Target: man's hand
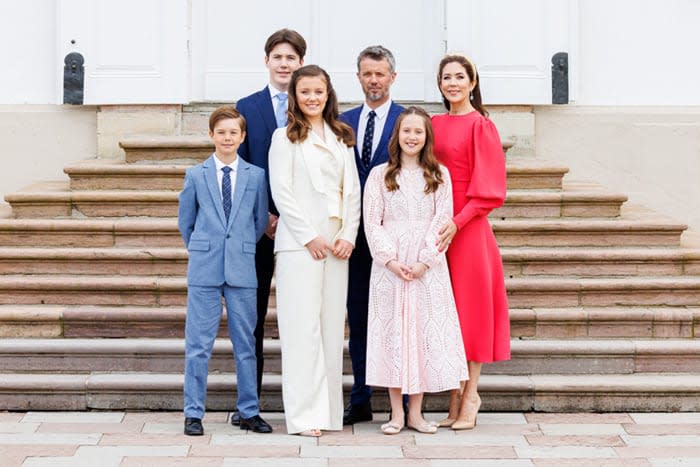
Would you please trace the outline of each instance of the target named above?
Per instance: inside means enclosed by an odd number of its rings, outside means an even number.
[[[269,213],[269,218],[267,227],[265,231],[265,235],[271,239],[274,240],[275,237],[278,220],[278,216],[277,216],[273,214]]]

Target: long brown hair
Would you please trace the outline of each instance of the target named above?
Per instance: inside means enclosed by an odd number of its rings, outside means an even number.
[[[350,147],[355,146],[355,139],[354,134],[350,126],[338,120],[338,104],[336,95],[327,72],[317,65],[306,65],[293,72],[290,82],[288,92],[288,117],[287,136],[292,143],[303,142],[307,138],[311,125],[299,108],[296,99],[296,88],[299,80],[304,77],[321,77],[325,82],[327,90],[328,98],[322,113],[323,120],[328,124],[337,138]]]
[[[437,77],[437,84],[443,98],[443,102],[447,110],[450,111],[450,103],[441,92],[441,82],[443,69],[447,64],[455,62],[460,64],[466,71],[470,81],[476,83],[474,89],[471,91],[470,100],[471,105],[484,117],[488,117],[488,113],[482,103],[482,98],[480,90],[480,79],[475,65],[465,56],[457,54],[447,55],[440,61]]]
[[[388,191],[394,191],[398,189],[399,185],[396,179],[401,169],[401,150],[399,142],[399,134],[402,123],[407,116],[412,115],[416,115],[420,117],[424,123],[426,135],[424,148],[422,148],[418,158],[418,164],[423,170],[423,176],[426,183],[424,192],[428,194],[436,191],[439,185],[443,183],[443,178],[439,163],[433,153],[433,145],[434,139],[430,116],[422,108],[415,106],[409,106],[398,117],[392,133],[388,148],[389,156],[384,181]]]

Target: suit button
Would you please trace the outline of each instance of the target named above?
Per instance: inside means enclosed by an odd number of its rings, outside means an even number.
[[[230,235],[226,235],[226,238],[229,239],[230,237]]]

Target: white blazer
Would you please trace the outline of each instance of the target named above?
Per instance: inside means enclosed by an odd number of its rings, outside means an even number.
[[[359,181],[353,149],[348,147],[336,137],[329,125],[324,124],[325,143],[310,131],[306,140],[300,143],[291,143],[286,134],[286,128],[279,128],[273,134],[269,154],[269,169],[271,193],[276,206],[280,214],[275,237],[275,252],[303,250],[306,244],[323,233],[328,222],[328,205],[320,163],[322,157],[328,157],[322,152],[331,151],[344,159],[342,203],[342,225],[334,239],[326,239],[332,244],[339,239],[346,240],[354,245],[359,227],[361,204],[361,197]]]

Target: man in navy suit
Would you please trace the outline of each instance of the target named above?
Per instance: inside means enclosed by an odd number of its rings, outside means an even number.
[[[257,296],[257,324],[255,330],[257,366],[257,390],[259,396],[261,391],[263,368],[263,346],[265,319],[267,311],[271,282],[274,270],[274,238],[279,214],[273,202],[269,186],[268,154],[274,130],[287,125],[287,90],[293,72],[302,66],[307,47],[304,39],[298,32],[288,29],[282,29],[273,33],[265,43],[265,64],[269,73],[269,84],[261,90],[239,100],[236,105],[237,109],[247,121],[247,136],[239,148],[238,152],[242,159],[264,169],[267,183],[269,210],[269,222],[264,235],[257,244],[255,258],[258,283]],[[235,425],[239,425],[239,413],[234,411],[230,422]]]
[[[256,390],[256,371],[254,330],[256,321],[256,290],[257,284],[254,255],[256,243],[262,236],[268,223],[268,208],[265,175],[261,169],[241,160],[237,155],[238,148],[245,135],[245,121],[234,107],[221,107],[212,113],[209,122],[209,135],[215,146],[215,153],[202,163],[187,169],[183,189],[179,196],[178,226],[189,255],[187,274],[187,305],[184,398],[185,434],[192,436],[203,435],[202,419],[204,415],[209,361],[221,318],[221,300],[224,296],[228,318],[227,323],[236,361],[238,401],[237,406],[241,417],[240,428],[268,434],[273,429],[259,416],[259,400]]]
[[[339,117],[352,127],[356,134],[355,158],[362,190],[372,168],[388,161],[388,143],[398,115],[403,111],[403,107],[394,103],[390,97],[390,88],[396,76],[394,55],[384,47],[378,45],[368,47],[359,54],[357,61],[357,76],[365,96],[365,102],[361,106],[348,110]],[[372,260],[361,221],[354,250],[349,262],[349,281],[347,305],[350,335],[349,346],[354,378],[350,401],[345,410],[343,420],[344,424],[353,424],[357,422],[372,420],[371,389],[365,383],[367,330],[369,287]]]

